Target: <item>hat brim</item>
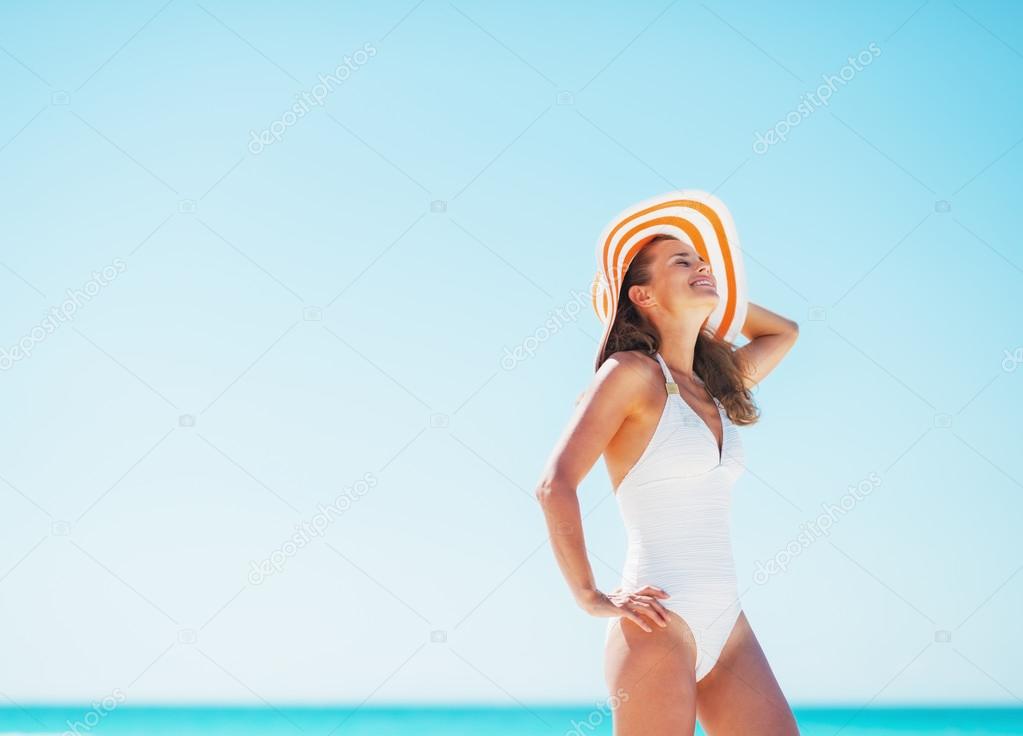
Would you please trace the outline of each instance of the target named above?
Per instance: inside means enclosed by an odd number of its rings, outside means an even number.
[[[618,297],[626,271],[634,258],[652,237],[663,234],[671,235],[691,244],[710,265],[717,278],[718,304],[708,317],[706,324],[720,340],[735,341],[745,322],[748,305],[745,271],[739,239],[731,213],[717,197],[702,190],[688,189],[668,192],[632,205],[617,215],[603,230],[597,244],[596,252],[598,268],[591,289],[593,307],[604,327],[595,361],[595,371],[599,368],[618,309]]]

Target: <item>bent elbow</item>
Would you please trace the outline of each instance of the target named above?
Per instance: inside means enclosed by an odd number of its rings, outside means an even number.
[[[534,494],[540,505],[545,507],[549,504],[551,500],[567,493],[575,493],[575,488],[556,479],[544,479],[536,488]]]
[[[799,324],[792,320],[788,320],[787,331],[789,341],[790,345],[795,343],[797,341],[799,334]]]
[[[541,507],[546,507],[554,493],[554,486],[550,483],[545,481],[540,483],[536,488],[534,492],[534,495]]]

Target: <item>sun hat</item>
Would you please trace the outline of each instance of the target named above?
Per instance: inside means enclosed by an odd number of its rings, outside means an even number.
[[[740,243],[731,213],[717,197],[699,189],[684,189],[665,193],[634,204],[621,212],[604,228],[597,243],[596,254],[598,267],[591,289],[593,307],[604,326],[595,361],[595,371],[599,368],[618,309],[619,292],[629,265],[645,244],[658,235],[671,235],[691,245],[711,266],[720,300],[705,322],[716,338],[733,342],[739,334],[744,324],[748,307],[748,295]]]

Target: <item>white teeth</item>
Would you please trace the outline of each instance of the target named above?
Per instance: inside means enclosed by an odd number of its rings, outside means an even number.
[[[694,281],[693,285],[712,285],[711,281],[705,280],[699,280],[695,282]]]

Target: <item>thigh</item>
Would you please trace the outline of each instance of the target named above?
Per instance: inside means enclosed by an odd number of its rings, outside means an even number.
[[[678,615],[671,611],[669,627],[665,628],[654,626],[653,632],[647,632],[627,618],[619,618],[610,629],[606,639],[604,664],[605,677],[609,690],[616,698],[616,706],[613,712],[614,736],[679,736],[693,733],[695,728],[696,706],[695,662],[696,648],[690,629]]]
[[[799,736],[796,721],[744,612],[742,611],[717,663],[697,685],[699,722],[709,736]]]

